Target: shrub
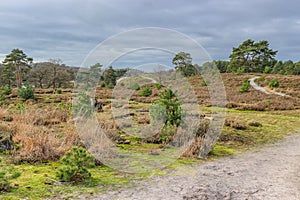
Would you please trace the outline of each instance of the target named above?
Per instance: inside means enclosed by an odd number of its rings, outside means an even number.
[[[3,105],[7,105],[7,103],[8,105],[7,98],[4,94],[0,93],[0,106]]]
[[[77,95],[75,99],[74,97],[73,110],[75,115],[78,116],[91,116],[94,110],[94,107],[92,106],[91,97],[87,94],[86,93],[81,91],[80,93],[79,91],[78,97]]]
[[[18,178],[21,174],[20,172],[15,170],[14,166],[12,165],[6,167],[2,166],[5,164],[2,164],[2,160],[0,158],[0,167],[1,165],[0,172],[0,193],[9,192],[11,189],[11,180]]]
[[[258,122],[251,122],[247,125],[251,126],[256,127],[262,127],[262,124]]]
[[[0,92],[4,95],[9,95],[13,92],[12,91],[11,87],[6,86],[2,86],[1,88],[0,86],[0,90],[3,92]]]
[[[23,88],[18,89],[18,95],[21,99],[25,101],[29,99],[33,99],[35,98],[34,95],[34,91],[32,87],[28,84],[25,84],[25,87]]]
[[[140,90],[140,87],[138,83],[133,83],[135,84],[130,85],[129,89],[133,90],[137,90],[135,91]]]
[[[141,91],[140,91],[139,95],[142,96],[148,97],[149,96],[153,93],[152,92],[151,88],[147,85],[148,86],[144,87],[145,88]]]
[[[162,121],[166,123],[167,114],[165,108],[166,110],[166,106],[161,103],[155,102],[155,103],[151,105],[150,110],[150,114],[151,118],[157,121]]]
[[[57,89],[56,92],[56,94],[62,94],[62,90],[61,89]]]
[[[236,120],[226,119],[225,122],[225,126],[229,126],[235,129],[239,130],[243,130],[247,129],[247,124],[246,126],[243,122]]]
[[[24,113],[26,109],[25,104],[23,103],[17,103],[15,106],[16,111],[19,113]]]
[[[161,131],[160,142],[165,143],[169,142],[169,141],[171,138],[176,132],[177,131],[176,126],[165,126]]]
[[[62,159],[61,157],[61,162],[64,166],[58,169],[57,173],[56,174],[59,179],[65,181],[72,181],[79,182],[85,179],[87,179],[91,177],[91,173],[87,169],[94,166],[94,159],[92,155],[88,154],[84,148],[80,147],[76,147],[74,146],[71,151],[66,152],[64,157]]]
[[[105,82],[101,82],[100,85],[100,87],[103,87],[101,88],[105,87]]]
[[[202,86],[204,87],[207,86],[207,84],[203,79],[201,85]]]
[[[110,89],[113,89],[114,87],[115,86],[111,83],[110,83],[106,86]]]
[[[161,89],[162,87],[163,86],[159,83],[157,83],[157,85],[156,83],[154,87],[157,89]]]
[[[242,86],[239,91],[240,93],[249,92],[250,82],[248,79],[245,79],[243,82]]]
[[[279,81],[276,79],[272,79],[269,83],[269,87],[272,88],[279,87]]]
[[[168,88],[161,93],[159,98],[152,106],[153,109],[150,110],[150,114],[151,118],[156,120],[161,118],[164,117],[166,118],[165,123],[167,125],[172,125],[179,126],[181,122],[182,118],[181,104],[178,99],[176,95],[172,90]]]

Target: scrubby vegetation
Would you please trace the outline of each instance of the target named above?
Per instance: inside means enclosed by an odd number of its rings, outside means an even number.
[[[148,96],[152,95],[152,91],[150,87],[148,85],[144,87],[139,93],[140,96],[148,97]]]
[[[80,182],[87,179],[91,178],[92,174],[88,171],[88,168],[94,167],[95,165],[93,156],[87,153],[85,149],[81,147],[77,147],[73,146],[72,151],[67,151],[60,161],[64,166],[58,169],[57,173],[57,177],[61,180],[66,181],[71,181]]]
[[[126,75],[127,69],[115,69],[111,66],[104,70],[99,62],[84,71],[75,79],[84,83],[83,89],[73,82],[79,68],[69,68],[56,59],[48,62],[32,64],[32,60],[19,50],[14,50],[8,58],[15,54],[21,55],[23,64],[19,72],[7,59],[0,68],[0,143],[1,151],[0,156],[5,162],[0,163],[0,193],[9,199],[73,198],[78,192],[84,195],[101,192],[106,186],[112,188],[122,186],[133,180],[150,175],[149,173],[139,174],[127,174],[111,168],[90,155],[100,146],[93,146],[94,139],[98,139],[98,127],[103,132],[115,149],[122,152],[139,154],[143,160],[148,160],[154,163],[166,160],[164,152],[170,151],[168,146],[181,128],[192,126],[183,122],[188,113],[183,113],[183,104],[176,91],[171,89],[150,73],[146,73],[146,78],[132,77]],[[226,107],[227,114],[224,127],[216,145],[207,157],[212,158],[228,155],[277,140],[299,128],[300,90],[300,76],[279,74],[296,74],[298,64],[284,63],[275,60],[276,51],[271,50],[267,42],[256,42],[249,40],[233,50],[230,61],[214,61],[215,66],[220,69],[228,100]],[[200,67],[192,63],[191,54],[182,51],[173,58],[174,70],[170,70],[168,76],[172,81],[177,79],[175,72],[181,72],[193,88],[197,101],[201,114],[199,123],[193,130],[193,139],[180,155],[185,161],[179,160],[169,166],[165,166],[165,170],[156,170],[153,174],[164,174],[179,163],[198,162],[203,141],[214,119],[210,117],[220,108],[212,107],[209,86],[215,83],[200,76]],[[97,130],[87,121],[82,128],[86,133],[93,133],[94,138],[80,137],[75,126],[86,116],[93,116],[98,122]],[[120,91],[128,89],[132,93],[127,104],[111,103],[114,90],[120,86]],[[151,125],[153,121],[162,123],[162,128],[154,133],[147,129],[151,137],[132,135],[140,127]],[[255,82],[266,89],[288,94],[284,96],[263,93],[250,88],[249,79],[254,76],[261,76]],[[267,60],[260,54],[245,60],[242,53],[246,52],[253,47],[259,47],[270,54]],[[95,85],[95,97],[103,107],[100,113],[95,111],[93,99],[86,88]],[[113,113],[111,107],[126,109],[129,113]],[[191,95],[190,91],[184,91],[188,99]],[[205,63],[204,67],[210,67],[212,63]],[[124,75],[124,80],[116,81]],[[129,165],[138,165],[135,161]],[[123,119],[131,119],[131,123]]]
[[[21,99],[25,101],[29,99],[34,99],[34,90],[29,84],[25,84],[24,87],[25,88],[22,88],[18,89],[18,95]]]
[[[176,94],[169,88],[168,88],[161,93],[158,100],[153,104],[153,109],[151,109],[150,116],[154,119],[164,119],[166,125],[172,125],[179,126],[181,122],[182,118],[181,104],[178,99]]]
[[[279,87],[279,83],[277,79],[272,79],[269,84],[270,89],[271,88],[275,88]]]
[[[240,93],[249,92],[250,86],[250,81],[247,79],[246,78],[243,82],[243,83],[239,91]]]

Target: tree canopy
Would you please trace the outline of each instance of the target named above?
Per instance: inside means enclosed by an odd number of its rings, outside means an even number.
[[[12,83],[12,79],[16,79],[16,84],[19,89],[22,85],[23,78],[27,73],[30,70],[33,59],[28,57],[27,56],[22,50],[18,49],[13,49],[10,54],[8,54],[3,62],[3,68],[2,79],[3,79],[7,82],[10,87]]]
[[[253,41],[255,40],[248,39],[241,44],[237,47],[233,47],[232,53],[229,57],[230,59],[230,63],[227,69],[227,72],[262,72],[264,71],[266,67],[272,68],[276,62],[275,57],[277,53],[277,51],[272,50],[269,46],[269,45],[268,41],[264,40],[257,42]]]
[[[178,71],[183,72],[181,73],[185,76],[192,76],[197,74],[197,70],[195,66],[192,63],[192,58],[190,54],[191,53],[181,52],[177,54],[176,54],[172,61],[172,63],[175,65],[175,69]]]

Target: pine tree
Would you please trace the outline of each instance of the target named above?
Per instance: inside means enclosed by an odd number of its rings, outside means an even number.
[[[73,147],[71,151],[66,152],[65,156],[61,159],[61,162],[64,166],[58,169],[57,174],[56,172],[57,177],[61,180],[68,181],[72,181],[79,182],[85,179],[87,179],[91,177],[91,173],[87,169],[94,166],[94,159],[92,155],[88,154],[84,148],[80,147]]]
[[[28,72],[31,67],[31,66],[33,59],[28,57],[27,56],[22,50],[18,49],[13,49],[11,53],[10,54],[6,56],[5,60],[3,62],[5,70],[6,68],[4,76],[9,85],[10,83],[11,85],[11,79],[15,78],[16,80],[16,84],[18,88],[21,88],[23,79],[23,76]]]

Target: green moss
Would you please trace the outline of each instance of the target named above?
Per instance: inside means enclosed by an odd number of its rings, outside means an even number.
[[[56,162],[52,162],[45,164],[35,164],[37,165],[25,164],[17,165],[15,168],[22,172],[22,175],[17,179],[11,182],[16,185],[10,193],[0,195],[0,199],[23,199],[27,198],[32,199],[39,199],[61,197],[67,198],[74,197],[78,196],[78,194],[95,194],[100,192],[109,187],[123,186],[129,183],[134,177],[125,174],[121,174],[117,171],[107,167],[96,167],[89,170],[92,174],[92,179],[78,184],[54,185],[47,178],[55,179],[55,172],[58,167],[60,167],[60,164]]]
[[[236,150],[228,148],[229,147],[219,145],[215,145],[213,149],[209,154],[209,156],[214,157],[226,156],[233,155],[236,151]]]
[[[241,151],[260,146],[269,143],[273,143],[280,140],[284,137],[290,134],[295,132],[300,129],[300,120],[299,115],[291,113],[291,111],[286,112],[274,113],[265,112],[249,111],[239,111],[227,109],[227,119],[237,119],[243,123],[248,124],[254,120],[263,125],[259,127],[248,126],[246,130],[237,130],[230,127],[224,127],[222,131],[218,145],[232,149],[236,151]],[[296,113],[298,111],[293,111]]]
[[[135,180],[145,179],[151,176],[163,176],[172,175],[172,172],[181,169],[184,173],[189,170],[192,171],[192,166],[205,161],[197,159],[169,159],[167,155],[174,155],[171,148],[166,150],[168,154],[164,154],[164,151],[158,155],[148,155],[150,151],[162,150],[158,144],[142,143],[140,138],[126,135],[123,133],[122,138],[131,140],[131,144],[126,144],[118,145],[121,153],[134,153],[132,161],[130,164],[134,169],[138,169],[137,174],[124,173],[108,167],[97,167],[90,169],[92,176],[92,180],[77,184],[69,184],[60,186],[54,185],[48,185],[52,182],[46,179],[47,177],[55,179],[55,172],[61,165],[57,162],[52,162],[34,165],[26,164],[17,165],[16,168],[23,174],[17,179],[12,181],[12,185],[15,185],[10,193],[0,195],[0,199],[34,199],[77,198],[79,195],[84,196],[92,194],[98,194],[109,188],[112,189],[125,186],[131,183]],[[261,123],[261,127],[248,126],[246,130],[237,130],[230,127],[224,127],[220,139],[208,157],[214,159],[220,157],[227,156],[252,148],[269,143],[275,142],[292,133],[300,129],[300,124],[299,111],[262,112],[254,111],[241,111],[229,109],[211,107],[200,109],[206,113],[212,113],[218,111],[223,111],[227,114],[226,118],[231,119],[237,119],[246,124],[253,121]],[[150,104],[138,103],[130,103],[130,109],[142,109],[149,108]],[[154,166],[144,166],[144,170],[138,171],[142,167],[141,160]],[[158,164],[162,168],[157,168]]]

